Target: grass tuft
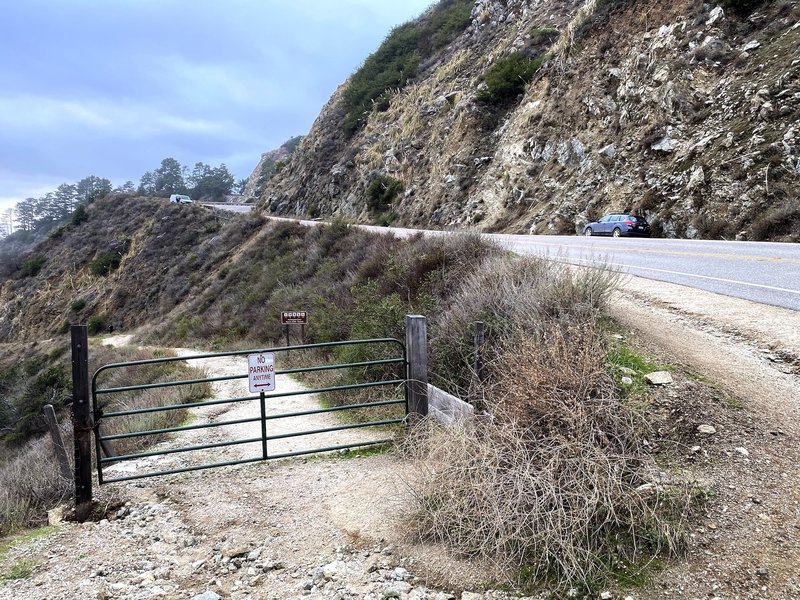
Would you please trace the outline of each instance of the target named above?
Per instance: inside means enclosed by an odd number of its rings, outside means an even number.
[[[7,580],[25,579],[31,576],[34,570],[39,564],[37,561],[30,559],[23,559],[13,565],[4,573],[0,579]]]

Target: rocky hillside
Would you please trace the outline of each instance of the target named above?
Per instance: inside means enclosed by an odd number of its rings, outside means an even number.
[[[416,32],[418,40],[435,40],[458,0],[443,0],[414,22],[391,33],[374,57],[333,95],[286,167],[266,184],[260,203],[270,212],[289,215],[340,215],[360,221],[432,227],[473,226],[488,230],[569,234],[606,211],[635,210],[647,217],[662,235],[698,238],[800,240],[800,125],[800,6],[797,1],[689,0],[476,0],[462,30],[447,29],[446,45],[418,42],[412,58],[403,63],[384,60]],[[386,91],[372,99],[368,112],[354,114],[353,98],[366,68],[375,83],[386,77]]]
[[[265,185],[274,174],[282,169],[291,157],[292,154],[301,140],[303,136],[297,136],[288,140],[278,148],[262,154],[258,164],[252,173],[248,178],[243,192],[244,200],[249,201],[256,198],[262,194]]]

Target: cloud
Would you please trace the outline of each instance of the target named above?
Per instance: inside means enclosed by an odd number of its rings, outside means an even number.
[[[40,197],[53,190],[59,185],[64,182],[63,178],[46,174],[24,173],[12,171],[4,168],[0,168],[0,209],[0,213],[10,208],[23,199],[31,197]]]
[[[238,178],[247,176],[263,152],[275,148],[291,136],[305,133],[335,88],[346,79],[377,46],[392,27],[420,13],[432,0],[306,0],[290,3],[273,0],[118,0],[110,3],[91,0],[30,0],[6,4],[0,24],[0,55],[15,59],[0,61],[0,198],[18,198],[40,194],[93,173],[119,183],[138,179],[170,155],[189,167],[199,160],[213,165],[223,159]]]
[[[119,140],[136,139],[157,135],[168,135],[172,133],[204,135],[229,135],[237,131],[244,136],[240,127],[230,120],[222,118],[215,120],[200,118],[190,118],[167,112],[156,106],[147,104],[127,104],[104,100],[84,101],[25,95],[14,97],[0,97],[0,139],[11,139],[19,136],[46,135],[50,137],[86,135],[109,136]]]

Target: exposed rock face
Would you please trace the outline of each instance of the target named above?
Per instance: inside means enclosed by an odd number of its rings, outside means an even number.
[[[366,206],[366,188],[378,174],[401,180],[404,189],[391,208],[399,224],[430,227],[469,226],[516,232],[571,233],[606,211],[636,210],[655,224],[654,230],[668,236],[800,240],[800,210],[797,191],[800,180],[800,9],[797,2],[766,2],[748,16],[692,0],[665,3],[655,0],[601,2],[570,0],[478,0],[473,8],[471,25],[454,41],[421,66],[415,80],[393,95],[386,111],[372,111],[365,126],[350,137],[343,129],[345,83],[330,99],[285,169],[266,183],[260,204],[277,214],[341,216],[364,222],[376,219]],[[493,108],[476,100],[486,71],[496,60],[516,50],[549,57],[512,107]]]
[[[282,166],[288,162],[297,146],[302,138],[302,136],[297,136],[287,141],[278,148],[262,154],[259,162],[247,180],[243,194],[245,200],[251,200],[260,196],[269,178],[275,174]]]

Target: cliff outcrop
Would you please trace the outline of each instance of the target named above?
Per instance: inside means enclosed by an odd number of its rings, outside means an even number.
[[[479,0],[472,6],[468,25],[439,50],[418,57],[418,67],[411,78],[383,94],[354,130],[347,130],[349,79],[334,93],[284,169],[266,183],[259,203],[269,212],[283,215],[340,216],[357,221],[439,228],[462,227],[525,233],[576,233],[584,223],[608,211],[636,211],[652,221],[656,232],[667,237],[800,240],[800,81],[800,7],[796,1],[739,2],[727,2],[722,6],[689,0],[667,3],[656,0]],[[487,101],[487,81],[494,66],[518,55],[537,64],[519,95],[501,102]],[[410,25],[428,33],[438,7],[452,3],[445,0]],[[376,201],[376,186],[394,192]]]

